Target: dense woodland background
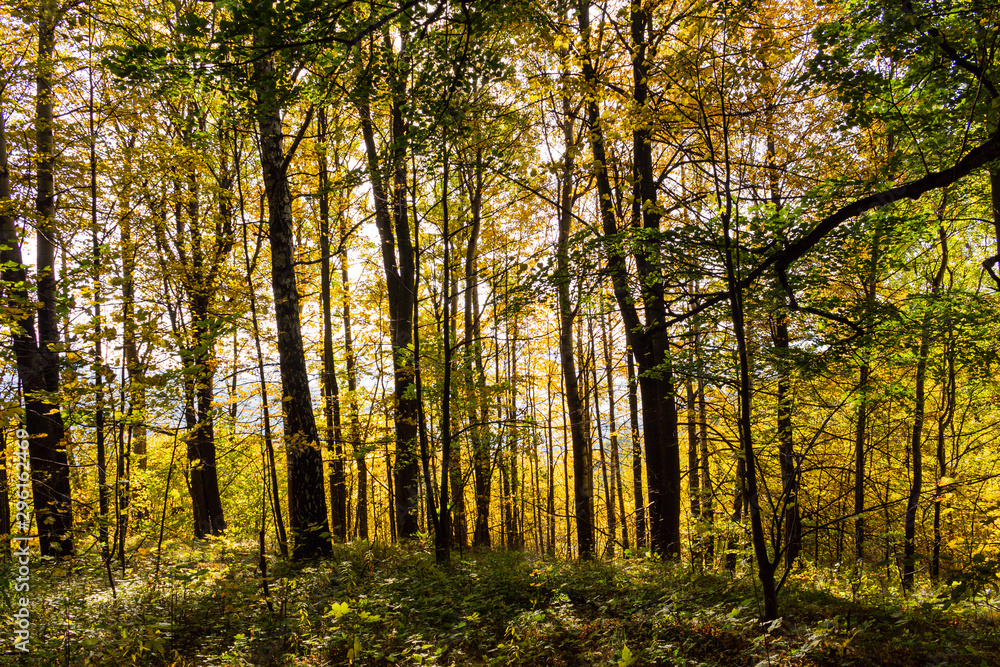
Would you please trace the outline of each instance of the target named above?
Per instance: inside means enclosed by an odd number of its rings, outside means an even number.
[[[458,2],[327,0],[111,3],[6,2],[0,12],[0,183],[3,459],[0,534],[16,533],[15,429],[29,431],[34,526],[40,554],[62,560],[99,551],[111,586],[129,559],[178,539],[222,536],[258,544],[262,555],[308,560],[352,539],[382,545],[429,533],[439,564],[476,546],[585,559],[643,555],[694,563],[705,571],[753,571],[765,620],[779,618],[778,592],[798,568],[849,570],[903,586],[986,581],[998,568],[1000,394],[997,381],[1000,220],[1000,80],[996,64],[1000,8],[991,2],[571,1]]]

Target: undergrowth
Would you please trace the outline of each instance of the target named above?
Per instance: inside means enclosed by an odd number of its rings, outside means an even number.
[[[116,570],[114,593],[100,561],[93,556],[58,564],[34,562],[32,572],[30,653],[13,651],[10,613],[6,617],[0,664],[55,666],[139,665],[153,667],[376,665],[669,665],[673,666],[860,665],[1000,665],[1000,635],[992,607],[952,600],[943,605],[928,592],[906,599],[880,579],[805,568],[796,573],[782,592],[780,620],[764,626],[759,622],[760,604],[750,573],[734,577],[641,558],[599,562],[569,562],[515,553],[476,551],[456,554],[451,568],[437,568],[425,542],[400,547],[359,543],[338,546],[329,559],[300,563],[269,563],[269,598],[265,600],[256,550],[249,544],[215,540],[209,543],[171,543],[160,556],[146,551],[131,558],[125,571]]]

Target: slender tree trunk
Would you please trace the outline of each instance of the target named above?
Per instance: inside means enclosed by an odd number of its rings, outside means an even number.
[[[618,502],[618,510],[621,518],[622,548],[628,550],[630,546],[628,528],[628,522],[626,516],[620,458],[620,451],[618,435],[618,427],[615,410],[614,371],[612,360],[612,356],[609,326],[606,320],[606,315],[602,308],[601,324],[603,351],[608,387],[611,458],[612,478]]]
[[[135,278],[137,249],[132,236],[133,207],[131,194],[133,177],[132,152],[134,147],[135,135],[130,133],[124,144],[123,182],[121,188],[119,224],[121,237],[123,347],[129,382],[130,400],[130,421],[129,425],[137,467],[144,471],[147,463],[147,437],[145,424],[146,402],[146,389],[143,369],[138,350],[137,326],[135,316]]]
[[[452,503],[454,508],[452,513],[453,543],[463,550],[468,544],[467,512],[465,498],[465,478],[463,473],[461,441],[455,441],[451,448],[451,461],[449,467]],[[450,265],[446,268],[450,276],[450,294],[448,298],[449,304],[447,317],[450,317],[450,333],[446,340],[449,347],[449,366],[454,363],[453,359],[454,351],[458,349],[456,326],[458,321],[458,268],[451,270]],[[456,409],[450,412],[449,430],[457,432],[460,426]],[[460,367],[460,374],[464,370]]]
[[[126,573],[126,543],[129,525],[130,485],[130,459],[131,453],[128,440],[125,436],[124,422],[119,422],[118,427],[115,431],[116,455],[116,539],[119,564],[123,577]],[[124,399],[119,407],[124,409]]]
[[[257,370],[260,386],[263,423],[263,437],[265,448],[265,458],[263,462],[270,480],[271,501],[275,522],[276,537],[281,555],[285,560],[289,557],[288,545],[280,497],[276,463],[273,443],[268,392],[261,345],[253,272],[255,261],[251,261],[249,250],[247,224],[245,217],[239,153],[235,151],[236,181],[239,194],[243,246],[247,284],[251,313],[252,332],[255,345]],[[263,235],[258,234],[255,260],[259,253]]]
[[[864,560],[865,519],[863,514],[865,507],[865,444],[868,436],[869,384],[871,372],[869,342],[862,350],[862,363],[859,373],[858,391],[860,399],[857,411],[854,445],[854,503],[855,555],[858,562]],[[865,288],[866,307],[867,313],[872,313],[875,305],[878,276],[878,266],[880,250],[880,230],[876,228]]]
[[[572,558],[572,525],[571,518],[573,514],[570,509],[571,496],[570,491],[570,477],[568,464],[571,445],[571,437],[569,433],[569,425],[570,421],[568,413],[564,376],[560,374],[561,404],[563,431],[563,462],[564,484],[564,507],[566,546],[566,559]]]
[[[60,392],[60,344],[55,255],[56,242],[54,168],[55,162],[53,61],[57,26],[61,12],[54,0],[42,0],[37,9],[38,54],[36,80],[35,152],[37,197],[35,210],[38,222],[36,248],[38,319],[36,344],[34,325],[34,308],[27,297],[26,289],[15,292],[15,299],[28,313],[21,317],[14,344],[19,376],[25,397],[34,504],[42,556],[66,557],[75,554],[73,538],[73,513],[63,419],[58,397]],[[4,262],[14,262],[14,268],[4,269],[5,279],[21,279],[20,284],[27,284],[21,262],[19,242],[12,217],[5,216],[0,244],[10,248],[2,252]],[[5,168],[6,193],[0,193],[3,200],[9,200],[9,177]]]
[[[97,218],[97,142],[94,124],[94,90],[93,69],[89,71],[90,83],[90,222],[92,255],[94,264],[93,285],[94,321],[94,359],[93,363],[94,383],[94,433],[97,449],[97,508],[98,540],[101,544],[101,556],[106,566],[111,556],[108,543],[108,498],[107,455],[104,438],[106,434],[104,415],[104,324],[101,311],[102,299],[101,289],[102,266],[101,245],[97,235],[98,231]]]
[[[700,449],[701,471],[702,480],[701,485],[702,494],[701,509],[705,532],[703,540],[704,557],[709,563],[713,563],[714,557],[714,492],[710,462],[710,454],[707,427],[707,409],[705,395],[705,385],[701,370],[699,371],[698,392],[699,437]]]
[[[573,171],[575,162],[573,121],[568,97],[563,95],[563,132],[566,149],[560,181],[560,196],[558,214],[559,229],[557,245],[557,270],[556,277],[560,318],[559,346],[566,407],[572,441],[574,485],[574,506],[579,558],[586,559],[593,558],[595,546],[592,489],[592,471],[589,465],[590,450],[585,430],[585,412],[579,388],[573,337],[573,327],[578,308],[573,307],[570,296],[571,278],[569,266],[569,237],[571,232],[573,199],[572,186]]]
[[[357,391],[357,369],[353,338],[349,273],[349,263],[347,251],[348,241],[347,222],[339,206],[338,215],[340,238],[339,251],[341,276],[345,355],[345,362],[349,397],[348,402],[350,413],[350,442],[357,469],[357,496],[355,529],[354,534],[360,539],[365,540],[369,539],[368,508],[368,497],[369,475],[366,456],[369,448],[366,443],[361,443],[361,432],[360,415]]]
[[[941,403],[943,407],[943,412],[938,420],[937,431],[937,449],[936,454],[938,470],[934,506],[934,542],[930,573],[933,582],[938,583],[940,575],[940,558],[942,542],[941,523],[943,500],[945,489],[944,479],[948,476],[949,471],[945,443],[947,430],[951,425],[954,414],[956,385],[955,354],[951,327],[949,322],[949,341],[945,352],[947,357],[947,372],[946,381],[942,388]]]
[[[287,168],[280,114],[275,102],[276,78],[273,62],[268,58],[259,58],[254,64],[259,96],[257,108],[262,166],[269,211],[269,238],[272,260],[272,283],[283,394],[284,429],[287,457],[289,518],[294,558],[307,558],[329,553],[331,549],[319,438],[313,411],[299,317],[299,298],[294,262],[295,240]],[[266,34],[256,42],[261,46],[268,42],[270,35]]]
[[[922,450],[923,428],[925,417],[925,384],[927,360],[930,345],[931,333],[930,329],[932,315],[929,308],[923,316],[920,338],[915,381],[913,424],[910,446],[911,470],[911,483],[904,523],[904,555],[902,581],[903,589],[908,593],[913,589],[916,561],[915,537],[916,529],[916,519],[923,482]],[[938,229],[942,252],[940,267],[933,279],[930,292],[932,298],[937,296],[947,267],[948,259],[947,234],[943,226]]]
[[[93,301],[94,351],[92,369],[95,384],[94,411],[98,483],[98,531],[102,560],[108,569],[110,558],[108,520],[109,507],[107,481],[106,441],[103,347],[102,290],[102,254],[98,235],[97,188],[97,168],[93,68],[88,67],[89,87],[89,140],[90,212],[93,270]],[[6,501],[6,492],[0,502]]]
[[[744,485],[747,508],[751,524],[751,536],[757,563],[763,601],[763,620],[770,621],[778,618],[778,601],[774,577],[775,565],[769,558],[759,503],[756,470],[756,461],[752,440],[751,417],[751,384],[744,318],[743,295],[735,274],[735,264],[730,238],[729,211],[723,214],[727,280],[740,367],[739,416],[740,438],[745,466]]]
[[[392,149],[390,163],[393,190],[390,198],[385,190],[368,99],[362,99],[358,106],[375,204],[375,216],[380,238],[383,263],[386,276],[394,373],[396,452],[393,480],[396,523],[398,538],[410,538],[418,533],[419,487],[419,465],[416,449],[418,430],[418,406],[410,388],[414,383],[414,362],[409,348],[412,342],[415,293],[415,259],[407,215],[406,144],[407,127],[402,116],[402,107],[407,101],[405,78],[398,72],[394,86],[391,119]]]
[[[692,546],[691,560],[694,564],[702,556],[699,535],[701,528],[701,499],[699,467],[699,448],[696,415],[696,395],[692,379],[688,377],[685,382],[686,398],[688,453],[688,488],[691,520],[690,525],[691,540]]]
[[[420,459],[423,477],[418,491],[424,494],[425,503],[418,506],[419,516],[418,521],[423,526],[427,526],[427,531],[433,531],[435,542],[435,550],[436,562],[440,565],[447,564],[449,557],[447,534],[443,534],[433,479],[435,474],[432,462],[424,408],[422,376],[422,361],[419,310],[418,300],[414,298],[414,311],[412,315],[413,335],[414,381],[417,405],[418,432]],[[421,253],[419,245],[420,233],[417,225],[419,218],[414,214],[415,227],[414,232],[415,247],[414,245],[415,269],[414,293],[418,295],[421,276]],[[443,551],[438,547],[442,540],[444,545]],[[427,516],[426,521],[424,515],[425,511]]]
[[[574,514],[576,521],[579,558],[588,559],[593,557],[595,545],[594,538],[592,486],[592,471],[589,466],[589,444],[586,438],[584,408],[579,389],[573,341],[573,323],[577,311],[571,306],[569,293],[568,242],[571,221],[570,212],[564,209],[560,219],[559,239],[557,248],[559,308],[560,312],[560,356],[569,424],[572,441],[574,488]]]
[[[632,352],[629,347],[626,354],[629,389],[628,393],[630,417],[632,456],[633,490],[635,510],[635,523],[636,545],[640,550],[647,547],[643,477],[642,450],[638,414],[638,389]]]
[[[854,510],[855,552],[856,560],[860,563],[864,558],[864,547],[865,523],[863,514],[865,506],[864,484],[865,480],[865,445],[867,434],[868,402],[867,398],[870,373],[870,365],[865,354],[866,358],[860,369],[859,382],[859,393],[861,397],[857,411],[854,445]]]
[[[347,501],[340,406],[340,394],[337,380],[333,348],[330,246],[329,178],[326,152],[327,128],[326,109],[321,105],[318,111],[319,141],[323,146],[318,161],[320,195],[319,200],[321,268],[321,301],[323,317],[323,369],[322,382],[327,449],[330,457],[330,470],[329,474],[331,513],[331,526],[333,535],[343,542],[347,540]]]
[[[782,486],[785,568],[789,571],[801,550],[801,525],[798,504],[799,480],[794,451],[792,418],[793,402],[789,353],[788,312],[787,296],[782,292],[772,326],[772,341],[774,345],[778,375],[777,390],[777,429]],[[767,156],[770,199],[777,213],[782,207],[779,185],[779,174],[776,164],[776,148],[773,134],[769,127],[767,139]]]
[[[465,259],[464,336],[466,385],[470,394],[466,401],[471,443],[476,515],[473,536],[473,546],[490,546],[489,518],[490,514],[491,479],[490,452],[489,443],[485,436],[488,406],[485,389],[485,377],[480,322],[480,311],[478,291],[478,244],[482,220],[483,172],[483,153],[481,148],[477,148],[473,162],[473,172],[466,182],[467,195],[470,203],[471,221]]]
[[[213,407],[217,361],[215,354],[216,334],[210,309],[211,300],[214,293],[213,265],[203,246],[199,204],[200,188],[193,164],[188,177],[188,199],[189,249],[185,252],[177,238],[178,253],[184,260],[185,268],[184,285],[188,295],[192,334],[191,347],[187,352],[188,368],[194,382],[195,428],[188,436],[187,449],[190,465],[189,481],[192,498],[195,537],[220,536],[226,528],[217,474]],[[199,129],[204,130],[204,115],[193,112],[199,116]]]
[[[593,384],[594,408],[597,430],[598,446],[601,462],[601,472],[605,498],[605,508],[608,531],[604,557],[610,559],[614,557],[614,543],[617,531],[617,520],[614,503],[614,492],[610,482],[609,473],[609,461],[604,444],[600,407],[599,386],[596,364],[596,347],[592,315],[588,319],[588,333],[590,340],[590,366]]]
[[[547,379],[547,410],[546,431],[547,435],[546,442],[546,469],[547,473],[546,484],[546,541],[545,552],[550,558],[555,556],[556,529],[555,506],[555,470],[554,455],[553,414],[552,377],[551,373],[546,373]]]
[[[509,488],[506,494],[508,510],[508,549],[513,550],[523,550],[522,514],[518,505],[522,495],[518,472],[518,447],[520,430],[517,425],[517,331],[518,329],[516,315],[513,322],[508,322],[508,344],[507,365],[510,384],[507,406],[507,424],[506,439],[508,446],[506,454],[507,462],[506,466]],[[504,294],[505,302],[505,310],[509,311],[509,302],[510,286],[505,284]]]
[[[443,150],[443,171],[441,207],[442,213],[442,234],[444,247],[443,258],[443,274],[442,296],[445,300],[442,308],[443,322],[442,330],[443,346],[443,380],[441,405],[442,465],[440,487],[440,520],[439,531],[435,536],[435,554],[437,564],[447,564],[450,560],[450,546],[452,537],[451,518],[451,509],[449,503],[449,471],[453,461],[451,422],[452,346],[452,333],[451,300],[452,296],[450,256],[451,243],[449,225],[448,195],[449,179],[449,164],[447,142],[446,138]]]
[[[776,352],[778,368],[777,401],[777,423],[784,517],[784,556],[786,569],[790,569],[801,550],[801,526],[798,504],[798,474],[793,445],[791,373],[789,366],[789,343],[787,310],[780,305],[774,319],[773,340]]]
[[[667,321],[662,276],[658,267],[659,235],[654,233],[640,242],[634,256],[642,289],[642,304],[649,327],[643,326],[630,291],[628,263],[620,242],[600,111],[596,95],[589,94],[586,106],[605,252],[614,290],[629,341],[639,365],[649,493],[650,547],[668,559],[680,557],[680,469],[676,410],[667,328],[655,324]],[[634,171],[633,176],[633,225],[654,232],[658,231],[660,218],[656,205],[656,189],[653,177],[650,131],[641,126],[633,132]],[[633,47],[633,102],[638,109],[644,110],[648,101],[647,29],[651,20],[651,9],[637,4],[631,8],[631,34]],[[583,54],[582,69],[585,83],[593,89],[599,81],[589,47]],[[590,37],[589,1],[579,2],[578,21],[585,44]]]

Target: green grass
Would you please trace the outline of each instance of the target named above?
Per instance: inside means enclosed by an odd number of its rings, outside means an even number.
[[[155,553],[135,555],[123,580],[117,571],[117,595],[112,595],[105,572],[93,556],[58,565],[35,562],[32,567],[32,653],[20,656],[11,650],[9,619],[0,644],[0,664],[56,666],[75,665],[211,666],[276,665],[630,665],[1000,665],[1000,632],[992,607],[962,603],[944,609],[924,596],[904,601],[893,588],[875,578],[855,580],[822,571],[800,570],[782,592],[782,618],[767,634],[759,622],[759,599],[750,574],[735,578],[641,558],[591,563],[568,562],[502,552],[466,551],[448,570],[436,567],[425,542],[399,547],[359,544],[337,547],[332,558],[308,563],[269,562],[271,608],[265,603],[254,545],[217,540],[210,543],[173,543],[162,554],[159,578],[154,583]]]

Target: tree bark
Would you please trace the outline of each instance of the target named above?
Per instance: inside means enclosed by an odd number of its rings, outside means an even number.
[[[579,559],[589,559],[593,557],[595,548],[594,537],[592,486],[592,471],[589,466],[589,447],[584,428],[585,419],[583,404],[579,389],[573,338],[573,326],[578,310],[572,306],[570,295],[569,242],[572,220],[572,208],[571,181],[574,162],[572,117],[569,113],[569,99],[563,96],[563,129],[566,151],[560,183],[560,198],[558,216],[557,267],[556,278],[560,319],[559,348],[569,425],[572,441],[574,488],[574,505]]]
[[[927,361],[931,337],[931,323],[932,315],[929,305],[922,319],[915,383],[913,423],[910,446],[911,468],[911,482],[904,522],[904,554],[902,578],[902,585],[905,592],[909,593],[913,587],[916,564],[915,534],[916,530],[916,519],[923,482],[922,447],[923,429],[925,417],[925,385]],[[938,295],[948,263],[947,233],[942,225],[939,229],[942,254],[939,268],[932,280],[929,297],[934,298]]]
[[[629,287],[629,271],[616,220],[600,109],[596,98],[598,79],[590,48],[586,48],[582,62],[583,80],[591,88],[586,104],[605,253],[616,299],[640,373],[639,380],[643,409],[643,424],[649,493],[650,548],[668,559],[680,557],[680,464],[672,368],[670,364],[666,306],[663,297],[663,279],[655,259],[660,247],[658,239],[641,241],[634,253],[646,323],[642,324]],[[660,216],[656,208],[657,194],[652,172],[651,132],[640,124],[633,133],[633,225],[654,232],[659,230]],[[631,8],[631,35],[633,47],[633,104],[642,111],[648,102],[647,28],[651,19],[650,9],[637,4]],[[580,31],[586,45],[590,36],[589,3],[585,0],[579,3],[578,19]]]
[[[855,555],[858,562],[864,559],[865,522],[863,513],[865,508],[865,445],[868,434],[869,384],[871,372],[869,342],[862,351],[862,364],[860,369],[858,390],[860,399],[857,411],[854,445],[854,473]],[[878,280],[878,266],[880,251],[880,229],[876,228],[872,248],[868,274],[864,286],[867,313],[872,313],[875,305]]]
[[[147,468],[147,437],[145,425],[146,401],[146,389],[143,366],[139,354],[137,328],[135,313],[135,278],[137,249],[133,237],[132,183],[133,179],[132,151],[134,147],[135,135],[131,133],[124,143],[125,153],[123,181],[121,187],[119,223],[121,232],[122,290],[123,350],[128,374],[130,397],[130,421],[129,426],[137,467],[142,470]]]
[[[407,102],[406,82],[402,73],[397,71],[393,89],[391,116],[392,151],[389,162],[393,187],[391,199],[385,191],[369,103],[366,91],[358,106],[375,206],[375,218],[380,237],[383,265],[386,277],[394,371],[396,454],[393,478],[396,526],[398,538],[413,537],[419,530],[418,514],[419,494],[419,466],[416,451],[418,424],[418,405],[410,390],[414,383],[414,361],[409,347],[412,343],[415,290],[415,260],[407,215],[406,148],[407,127],[401,109]],[[405,52],[406,41],[404,36],[402,48]]]
[[[942,510],[946,485],[943,480],[949,473],[945,443],[947,430],[952,424],[955,408],[956,381],[955,354],[953,331],[949,321],[947,346],[945,352],[947,359],[946,380],[942,387],[941,403],[943,407],[943,411],[938,420],[937,431],[937,479],[934,506],[933,531],[934,535],[933,551],[930,570],[931,580],[938,584],[940,577],[940,562],[943,537],[941,530]]]
[[[104,390],[103,338],[104,334],[102,306],[102,254],[98,236],[99,231],[97,202],[98,192],[93,69],[91,65],[88,69],[89,93],[88,123],[89,127],[89,164],[90,214],[93,269],[92,284],[94,343],[92,371],[94,375],[94,412],[96,459],[98,478],[98,537],[101,547],[101,555],[106,569],[110,570],[110,552],[108,522],[109,504],[107,482],[105,399]],[[6,489],[0,502],[7,501]],[[92,50],[92,33],[87,34],[91,38],[89,46]],[[124,191],[128,192],[128,182]]]
[[[612,361],[611,336],[605,314],[602,308],[601,324],[603,349],[608,388],[611,459],[612,476],[618,503],[618,509],[621,520],[621,526],[622,548],[628,550],[630,546],[628,527],[626,516],[621,468],[620,449],[618,435],[618,425],[615,410],[614,369]]]
[[[478,267],[478,244],[482,221],[483,173],[484,168],[482,147],[477,147],[473,161],[473,173],[464,180],[470,205],[471,222],[465,260],[464,339],[466,385],[470,394],[466,401],[471,443],[476,515],[473,533],[473,545],[489,547],[491,543],[489,524],[492,473],[490,463],[490,446],[486,437],[488,404],[486,394],[482,338],[480,322]]]
[[[350,439],[353,455],[358,472],[355,535],[360,539],[365,540],[369,539],[368,508],[368,498],[369,474],[367,462],[368,445],[361,441],[360,415],[357,392],[357,366],[353,338],[348,257],[347,252],[348,235],[346,221],[342,213],[338,215],[340,230],[340,258],[343,318],[345,343],[345,361],[349,399]]]
[[[604,443],[600,404],[600,385],[597,372],[596,339],[594,334],[592,313],[588,317],[588,335],[590,339],[590,367],[593,384],[592,394],[594,398],[594,413],[596,422],[602,481],[605,497],[605,507],[608,530],[603,557],[610,559],[614,557],[614,546],[617,530],[617,517],[615,512],[614,491],[610,481],[609,472],[610,463]]]
[[[0,119],[0,242],[0,260],[5,264],[1,274],[9,287],[8,305],[19,312],[12,327],[13,349],[24,398],[32,475],[33,496],[42,556],[66,557],[74,554],[72,505],[64,426],[59,400],[60,386],[59,338],[54,255],[56,238],[54,192],[54,140],[53,87],[55,31],[60,17],[56,2],[45,0],[38,5],[38,56],[36,78],[36,212],[38,216],[36,263],[38,268],[37,291],[37,340],[35,323],[36,311],[28,292],[28,275],[22,260],[20,240],[12,211],[5,133]]]
[[[643,457],[638,415],[638,388],[632,352],[630,346],[626,354],[628,377],[628,397],[629,401],[632,453],[633,495],[634,495],[636,547],[643,550],[647,545],[646,512],[643,487]]]
[[[734,333],[736,338],[739,361],[739,431],[745,465],[744,486],[747,509],[751,524],[751,537],[756,558],[763,602],[763,621],[772,621],[778,617],[778,602],[774,574],[777,556],[773,562],[769,558],[759,503],[756,471],[757,467],[752,438],[751,417],[751,396],[752,390],[745,327],[742,289],[738,287],[732,245],[730,241],[729,210],[722,215],[724,226],[726,269]]]
[[[331,289],[329,184],[328,163],[326,153],[327,127],[326,110],[321,105],[318,111],[319,141],[322,145],[318,161],[320,195],[319,200],[321,271],[321,302],[323,321],[323,367],[322,382],[326,438],[330,470],[329,474],[332,534],[342,541],[347,541],[347,501],[340,404],[340,396],[333,352],[332,308]]]
[[[443,323],[442,329],[443,361],[443,379],[441,405],[442,463],[440,487],[439,519],[438,532],[435,536],[435,554],[437,564],[447,564],[450,560],[450,549],[452,537],[451,510],[449,503],[449,485],[452,481],[449,475],[454,455],[459,450],[452,451],[451,395],[452,375],[452,352],[451,283],[450,251],[451,247],[448,202],[449,174],[449,165],[447,139],[445,139],[443,150],[443,167],[441,208],[442,212],[442,238],[444,246],[442,274],[443,278],[442,295],[444,302],[442,309]]]
[[[289,518],[293,558],[308,558],[330,553],[331,549],[319,438],[313,411],[299,317],[299,298],[294,263],[295,244],[290,191],[286,170],[289,157],[284,152],[280,113],[276,100],[276,74],[271,59],[262,57],[253,63],[258,85],[257,119],[260,135],[260,150],[265,189],[268,203],[269,233],[272,261],[272,287],[275,309],[283,400],[284,430],[287,457]],[[258,47],[267,43],[269,36],[266,32],[257,39]]]
[[[685,381],[687,422],[688,468],[688,486],[690,510],[691,556],[692,563],[696,563],[701,555],[701,546],[699,535],[701,528],[701,504],[702,496],[700,488],[699,448],[696,412],[696,394],[693,381],[689,376]]]

